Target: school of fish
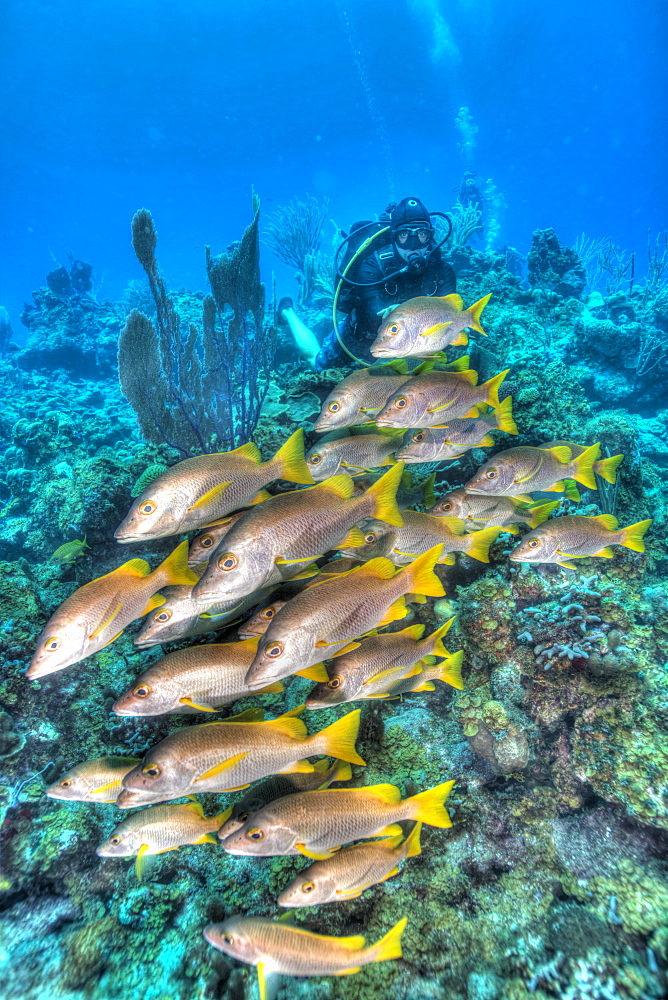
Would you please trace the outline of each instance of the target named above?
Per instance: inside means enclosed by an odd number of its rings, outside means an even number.
[[[600,478],[614,485],[622,455],[602,457],[600,446],[560,440],[499,450],[467,482],[435,499],[434,475],[417,490],[403,465],[438,461],[450,466],[473,448],[497,447],[496,434],[518,434],[510,396],[498,396],[508,369],[481,383],[467,356],[447,364],[444,348],[468,343],[467,329],[484,334],[480,319],[490,294],[466,309],[460,295],[411,299],[385,314],[371,354],[390,361],[355,371],[331,390],[314,427],[323,437],[305,453],[303,430],[296,430],[267,462],[252,441],[226,453],[204,455],[178,462],[146,487],[113,534],[123,544],[199,532],[180,542],[154,571],[143,558],[133,558],[75,590],[52,614],[39,637],[26,676],[35,681],[79,663],[115,641],[134,620],[145,619],[133,641],[140,650],[237,626],[237,639],[180,647],[152,661],[125,691],[119,690],[112,711],[123,717],[182,715],[201,717],[172,731],[141,757],[103,757],[77,763],[46,789],[47,796],[64,801],[113,804],[131,812],[96,850],[101,858],[133,858],[140,879],[149,857],[191,845],[214,844],[231,857],[302,856],[314,862],[287,881],[276,902],[287,909],[348,901],[399,873],[401,864],[420,854],[422,826],[448,828],[451,823],[445,804],[455,780],[406,795],[393,784],[365,785],[357,742],[364,701],[387,701],[435,689],[435,681],[462,690],[462,651],[450,652],[442,642],[454,619],[430,631],[423,623],[396,628],[413,605],[446,595],[442,575],[459,553],[486,564],[498,534],[523,535],[509,557],[514,562],[575,568],[574,558],[613,557],[617,545],[642,553],[650,519],[623,528],[609,512],[594,516],[561,513],[559,499],[545,501],[544,493],[580,500],[578,485],[595,492]],[[361,937],[326,937],[268,918],[240,915],[203,929],[211,946],[258,969],[261,999],[266,1000],[271,976],[348,975],[371,963],[400,958],[404,917],[371,946]],[[211,717],[240,699],[283,692],[295,675],[316,683],[301,705],[270,719],[257,707],[222,718]],[[353,702],[363,703],[310,733],[300,715]],[[194,796],[206,792],[226,794],[244,790],[244,795],[209,817]],[[85,539],[60,546],[52,561],[66,566],[84,553]],[[298,488],[267,491],[278,479]],[[409,370],[407,358],[426,359]]]

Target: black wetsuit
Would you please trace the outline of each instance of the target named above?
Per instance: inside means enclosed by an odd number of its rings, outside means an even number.
[[[375,284],[367,284],[393,274],[405,266],[405,262],[396,251],[392,244],[365,258],[355,270],[354,280],[365,283],[365,287],[357,287],[345,296],[352,307],[345,319],[339,325],[339,335],[353,355],[369,363],[375,360],[368,350],[376,336],[382,320],[381,311],[417,296],[443,296],[456,292],[456,276],[451,266],[442,259],[440,250],[436,250],[430,255],[426,269],[422,274],[415,274],[408,271]],[[341,347],[333,330],[324,341],[317,358],[318,369],[352,364],[352,360]]]

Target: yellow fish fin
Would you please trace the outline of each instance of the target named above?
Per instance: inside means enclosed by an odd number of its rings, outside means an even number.
[[[194,780],[194,782],[200,782],[216,776],[231,768],[235,767],[238,763],[248,755],[248,751],[244,751],[233,756],[225,760],[206,771]]]
[[[613,550],[609,547],[603,547],[602,549],[596,552],[592,553],[592,556],[598,557],[613,558],[614,554]]]
[[[455,339],[451,340],[451,346],[464,346],[468,345],[469,341],[468,335],[465,330],[461,330]]]
[[[634,551],[643,553],[645,550],[645,544],[643,538],[646,532],[652,524],[652,519],[648,519],[637,523],[622,529],[622,535],[620,544]]]
[[[291,565],[298,564],[303,562],[307,559],[315,559],[320,557],[317,555],[310,555],[298,558],[292,559],[286,559],[281,557],[277,557],[274,559],[274,563],[279,566],[286,565],[286,566]]]
[[[343,498],[348,499],[353,495],[355,488],[351,478],[346,474],[340,474],[328,478],[314,487],[314,491],[321,491],[326,493],[330,493]]]
[[[403,918],[382,937],[372,948],[375,962],[396,959],[402,958],[401,937],[403,932],[407,924],[407,918]]]
[[[562,567],[574,570],[577,569],[575,565],[569,562],[561,561],[556,564]]]
[[[530,528],[535,528],[546,521],[553,510],[559,506],[559,501],[554,501],[532,508],[530,512],[530,519],[528,523]],[[511,527],[509,524],[504,527],[504,531],[509,531]]]
[[[166,599],[161,594],[157,593],[150,597],[146,605],[138,617],[140,617],[161,606],[166,603]]]
[[[486,447],[491,446],[495,444],[494,438],[488,433],[478,442],[477,447]]]
[[[470,365],[470,355],[465,355],[458,359],[447,364],[445,367],[449,370],[454,372],[467,370]]]
[[[283,774],[304,773],[311,773],[314,771],[314,767],[307,758],[302,760],[296,761],[281,769],[279,773]]]
[[[434,572],[434,567],[443,553],[444,545],[436,545],[429,549],[401,571],[406,581],[406,592],[419,593],[433,597],[441,597],[446,594],[441,582]]]
[[[170,585],[175,586],[181,585],[186,586],[193,586],[200,578],[188,567],[188,541],[184,540],[168,555],[152,574],[157,579],[161,580],[160,586]]]
[[[214,820],[221,826],[228,820],[233,810],[233,806],[229,806],[223,811],[211,818]]]
[[[332,724],[309,738],[309,742],[318,747],[312,754],[324,753],[337,759],[364,766],[366,762],[356,753],[355,745],[359,729],[361,714],[359,708],[344,715]]]
[[[254,442],[249,442],[235,449],[226,452],[216,453],[220,455],[229,455],[236,454],[237,456],[246,458],[258,464],[262,461],[259,447]]]
[[[508,368],[487,381],[480,388],[486,392],[485,401],[496,410],[500,407],[500,403],[498,393],[501,385],[511,368]]]
[[[318,663],[295,673],[296,675],[319,683],[327,683],[329,680],[329,676],[324,663]]]
[[[380,579],[391,579],[394,577],[396,568],[391,561],[383,557],[377,557],[366,562],[362,566],[351,571],[359,575],[371,576]]]
[[[392,869],[374,884],[379,884],[396,875],[399,873],[399,867],[395,867]],[[365,889],[370,886],[364,886]]]
[[[393,554],[394,554],[413,559],[417,558],[417,553],[412,553],[406,552],[397,548],[392,549]]]
[[[222,724],[224,725],[238,723],[246,724],[247,723],[262,722],[264,719],[264,710],[260,708],[251,708],[235,715],[230,716],[216,724]],[[256,643],[260,637],[242,641],[245,643]]]
[[[352,779],[352,771],[349,763],[338,760],[336,764],[332,777],[330,779],[329,783],[348,781]]]
[[[392,838],[396,836],[402,836],[403,832],[402,827],[395,823],[386,826],[373,835],[376,837],[385,837]]]
[[[116,778],[106,783],[98,788],[91,791],[90,794],[96,796],[109,790],[115,787],[120,791],[121,785],[120,779]],[[114,798],[107,801],[115,802],[117,797],[117,794]],[[102,802],[106,800],[98,800]]]
[[[418,624],[409,626],[400,631],[393,633],[398,636],[402,635],[417,641],[423,636],[426,626],[423,624]]]
[[[329,851],[325,853],[320,853],[309,850],[304,843],[295,843],[295,847],[301,855],[310,859],[317,860],[325,860],[333,857],[336,852],[334,851]]]
[[[375,699],[378,700],[384,699],[389,700],[396,700],[392,698],[391,699],[390,695],[381,693],[382,694],[369,694],[365,696],[365,700]]]
[[[449,619],[441,626],[428,636],[425,644],[431,644],[432,654],[438,656],[449,656],[450,654],[442,643],[442,639],[448,632],[455,620],[455,616]]]
[[[440,526],[441,528],[445,527],[449,533],[458,536],[464,536],[466,533],[465,523],[461,518],[454,516],[438,517],[426,514],[424,516],[432,519],[432,525],[436,527]]]
[[[472,558],[485,563],[489,563],[489,550],[491,545],[502,531],[501,527],[492,526],[467,535],[467,544],[466,553]]]
[[[208,843],[217,844],[217,838],[208,833],[205,833],[198,839],[192,842],[193,845],[196,845]]]
[[[573,475],[573,479],[591,489],[597,489],[597,485],[594,470],[594,464],[600,455],[600,444],[597,443],[589,447],[574,460],[575,468]]]
[[[180,703],[192,708],[202,711],[209,712],[216,712],[217,710],[209,706],[207,706],[194,702],[192,698],[188,697],[184,697],[179,699]]]
[[[567,446],[556,446],[540,450],[548,451],[558,462],[563,464],[568,463],[571,459],[572,454],[571,449]]]
[[[304,448],[304,435],[303,428],[298,428],[285,442],[278,450],[271,461],[272,463],[278,463],[280,467],[280,477],[288,481],[304,485],[310,485],[315,482],[305,461]]]
[[[408,373],[408,364],[406,359],[393,359],[373,367],[383,368],[384,367],[389,367],[397,373],[402,375]]]
[[[623,460],[625,455],[619,454],[594,463],[594,471],[600,476],[608,482],[614,485],[616,481],[617,469]]]
[[[543,492],[564,492],[566,487],[566,481],[562,479],[558,480],[552,485],[548,487],[544,487]]]
[[[517,426],[513,416],[512,407],[513,399],[510,395],[500,402],[496,410],[497,429],[510,434],[516,435],[518,432]]]
[[[334,891],[339,900],[350,900],[359,897],[365,889],[370,886],[365,886],[359,889],[350,891],[338,890]]]
[[[401,793],[398,787],[388,783],[383,783],[364,787],[359,789],[360,801],[363,802],[365,797],[369,797],[377,800],[383,803],[395,805],[401,801]]]
[[[402,596],[392,603],[378,622],[378,627],[382,627],[407,616],[408,610],[406,606],[405,597]]]
[[[445,331],[448,327],[452,325],[453,321],[445,321],[434,324],[427,329],[421,332],[419,336],[424,337],[431,336],[440,334]]]
[[[519,534],[519,525],[515,523],[503,526],[503,531],[511,534],[515,535]]]
[[[605,527],[608,531],[615,531],[619,525],[618,519],[613,514],[602,514],[592,518]]]
[[[407,836],[402,846],[406,849],[405,859],[417,856],[421,853],[420,835],[422,828],[422,822],[418,821]]]
[[[363,682],[362,687],[384,681],[402,679],[421,673],[421,669],[416,663],[410,669],[405,666],[391,667],[382,670],[377,673]]]
[[[530,504],[534,502],[531,494],[516,494],[511,498],[525,504]]]
[[[427,409],[427,412],[432,413],[448,408],[454,404],[455,400],[450,400],[449,402],[433,407]],[[448,425],[441,425],[444,426]]]
[[[469,307],[470,318],[469,327],[486,336],[487,335],[481,325],[480,321],[482,313],[492,296],[492,292],[488,294]]]
[[[463,369],[465,370],[460,370],[453,373],[454,377],[473,386],[477,386],[478,382],[478,373],[472,369]],[[478,413],[476,404],[476,414]]]
[[[354,974],[362,970],[360,966],[354,968],[338,971],[333,973],[336,977],[341,977]]]
[[[322,759],[316,762],[313,766],[313,771],[322,773],[324,774],[329,770],[331,763],[329,759],[324,756]],[[349,765],[343,765],[348,767],[349,769]]]
[[[464,307],[464,302],[461,296],[456,293],[451,293],[445,296],[438,296],[437,299],[447,304],[452,308],[458,311],[462,311]]]
[[[225,481],[215,486],[203,494],[188,510],[191,511],[201,509],[206,507],[219,499],[224,491],[231,485],[232,481]]]
[[[319,573],[319,569],[316,564],[312,564],[312,565],[308,567],[296,574],[290,577],[289,579],[292,580],[309,579],[318,575]]]
[[[142,844],[139,849],[136,857],[135,866],[135,871],[137,879],[141,881],[145,872],[145,867],[146,863],[145,858],[149,851],[148,845]]]
[[[271,494],[265,489],[261,489],[249,502],[248,500],[248,505],[251,506],[264,502],[269,499],[271,499],[272,494]]]
[[[352,527],[336,546],[336,549],[341,549],[349,547],[359,547],[365,544],[365,538],[363,533],[358,527]]]
[[[464,655],[464,651],[460,650],[445,660],[441,665],[442,670],[437,679],[459,690],[464,690],[464,684],[462,678],[461,671]]]
[[[356,641],[352,641],[336,652],[332,653],[328,658],[333,659],[343,655],[356,649],[362,644]]]
[[[201,803],[195,799],[189,804],[184,807],[198,816],[202,818],[205,816],[203,807]]]
[[[404,470],[404,462],[399,462],[394,465],[366,491],[365,496],[374,499],[373,517],[393,526],[401,527],[404,523],[396,501],[396,494],[401,482],[401,478]]]
[[[278,693],[284,691],[284,685],[280,682],[276,681],[262,688],[258,689],[253,693],[257,694]]]
[[[448,813],[445,807],[445,802],[456,781],[448,781],[411,797],[406,800],[406,804],[410,803],[412,818],[433,826],[444,828],[449,828],[452,824]]]
[[[420,686],[413,688],[413,692],[416,693],[431,691],[435,690],[435,685],[429,681],[424,681]]]
[[[428,600],[425,595],[415,594],[410,593],[405,595],[404,600],[408,603],[426,604]]]
[[[97,579],[102,579],[113,574],[126,575],[143,578],[149,575],[151,571],[149,563],[145,560],[140,558],[135,558],[126,562],[109,573]]]
[[[121,599],[120,601],[107,617],[88,637],[89,640],[96,638],[101,634],[108,625],[112,623],[119,613],[125,602]]]
[[[581,497],[575,481],[573,479],[564,479],[564,493],[567,498],[579,503]]]

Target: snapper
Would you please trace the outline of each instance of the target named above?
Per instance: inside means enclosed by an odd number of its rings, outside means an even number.
[[[511,496],[521,500],[531,500],[530,493],[534,491],[549,492],[566,492],[569,480],[574,480],[593,490],[597,489],[593,466],[600,454],[600,445],[597,443],[588,447],[574,458],[570,446],[559,446],[548,448],[540,448],[525,446],[515,447],[498,453],[483,464],[465,486],[467,492],[489,496]]]
[[[469,341],[465,329],[471,329],[487,336],[481,325],[481,315],[491,296],[491,292],[466,309],[460,295],[454,293],[442,297],[434,296],[419,296],[408,300],[390,311],[386,316],[370,349],[371,354],[378,358],[406,358],[410,356],[429,356],[444,350],[448,346],[466,345]]]
[[[652,523],[651,518],[620,529],[618,519],[609,513],[592,517],[581,515],[567,515],[551,520],[525,536],[509,557],[514,561],[549,564],[553,563],[571,569],[576,567],[567,560],[574,558],[599,557],[612,558],[614,554],[610,546],[619,545],[640,553],[645,552],[644,535]]]
[[[501,408],[498,391],[509,370],[503,371],[486,382],[478,385],[478,373],[470,369],[462,372],[431,372],[416,377],[390,397],[376,419],[377,427],[417,428],[439,426],[447,426],[449,421],[464,417],[478,417],[478,404],[485,403],[496,409]]]

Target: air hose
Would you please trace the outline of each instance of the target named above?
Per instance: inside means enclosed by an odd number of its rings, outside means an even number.
[[[339,344],[348,356],[356,362],[366,367],[372,367],[372,365],[355,356],[345,345],[339,333],[337,318],[337,308],[341,287],[346,276],[352,266],[360,256],[378,236],[384,235],[391,227],[386,226],[366,239],[351,258],[343,271],[335,292],[332,313],[333,328]]]

